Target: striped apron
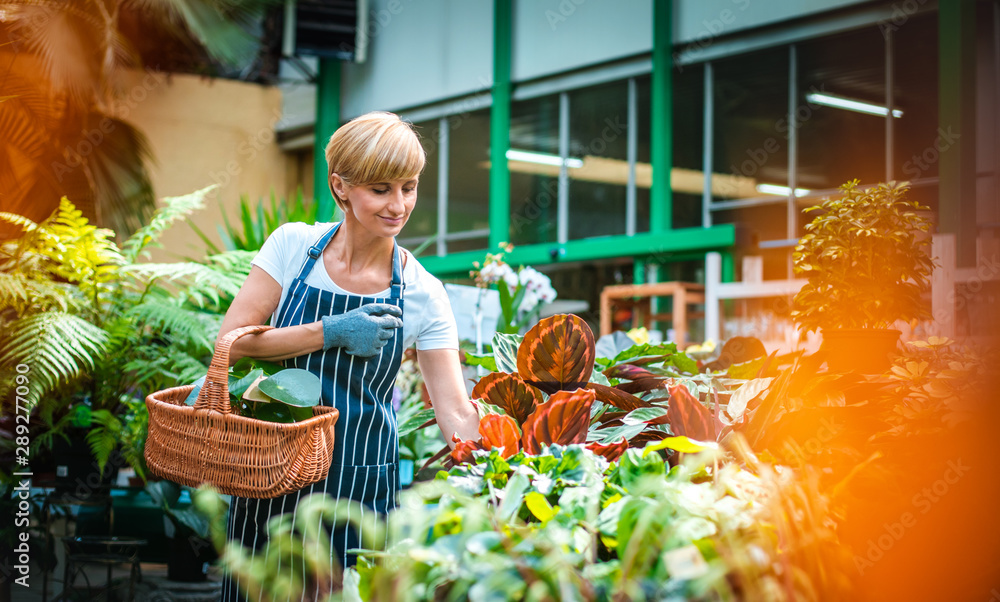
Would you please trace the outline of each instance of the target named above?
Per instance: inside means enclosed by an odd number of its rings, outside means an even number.
[[[240,541],[244,547],[263,554],[267,539],[266,526],[270,517],[285,513],[294,513],[299,499],[313,493],[325,492],[336,499],[352,499],[383,516],[396,507],[396,495],[400,488],[398,476],[398,441],[396,415],[391,403],[392,392],[403,354],[403,329],[398,327],[379,355],[368,359],[356,357],[337,347],[285,360],[285,366],[309,370],[320,378],[322,385],[321,404],[338,408],[340,414],[335,430],[335,444],[332,462],[327,478],[301,490],[278,498],[266,500],[232,497],[227,536]],[[400,251],[394,241],[391,290],[389,299],[336,293],[306,285],[305,280],[338,228],[339,222],[326,231],[311,248],[277,315],[276,327],[287,327],[319,321],[322,316],[341,314],[369,303],[389,303],[403,309],[402,265]],[[357,556],[345,552],[361,545],[354,528],[338,527],[330,530],[332,557],[331,568],[354,566]],[[222,601],[240,601],[244,599],[231,578],[223,583]]]

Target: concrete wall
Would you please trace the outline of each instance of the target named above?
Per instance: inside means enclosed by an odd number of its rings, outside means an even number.
[[[251,199],[270,196],[272,190],[282,196],[293,190],[297,182],[288,181],[298,170],[288,164],[296,158],[283,154],[276,144],[273,126],[281,116],[281,92],[275,88],[229,80],[216,80],[187,75],[153,75],[137,72],[131,75],[121,107],[122,115],[147,136],[156,161],[150,168],[154,191],[157,198],[182,195],[213,184],[221,185],[216,201],[209,201],[205,210],[193,216],[192,221],[219,245],[217,226],[223,222],[217,202],[221,202],[232,224],[238,223],[238,207],[240,194],[248,194]],[[155,262],[204,256],[205,246],[188,225],[179,222],[161,238],[164,248],[152,251]]]
[[[369,45],[367,61],[362,64],[345,63],[343,69],[342,119],[346,120],[372,110],[396,110],[489,88],[492,81],[492,24],[493,2],[481,0],[372,0],[370,10],[368,32]]]
[[[492,83],[492,0],[372,0],[369,18],[369,59],[363,64],[344,64],[342,88],[344,120],[371,110],[402,110],[482,91]],[[652,0],[513,0],[512,80],[522,82],[648,53],[652,50]],[[861,0],[770,0],[761,3],[750,0],[675,0],[674,5],[674,38],[677,44],[693,43],[702,46],[733,34],[865,3]]]

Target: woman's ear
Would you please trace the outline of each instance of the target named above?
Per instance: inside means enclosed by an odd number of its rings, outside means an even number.
[[[330,173],[330,187],[336,198],[343,204],[347,204],[347,198],[348,186],[341,176],[336,173]]]

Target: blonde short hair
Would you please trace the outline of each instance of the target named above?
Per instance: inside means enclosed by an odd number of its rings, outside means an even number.
[[[393,113],[377,111],[359,116],[337,129],[328,142],[325,151],[328,168],[328,185],[338,206],[345,211],[345,206],[332,187],[332,174],[337,173],[348,186],[357,186],[394,180],[415,178],[420,174],[425,164],[425,153],[412,126]]]

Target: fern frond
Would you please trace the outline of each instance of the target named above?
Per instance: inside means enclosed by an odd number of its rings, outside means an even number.
[[[149,245],[156,243],[160,235],[176,221],[182,219],[204,207],[205,198],[216,191],[219,185],[212,185],[184,196],[163,198],[164,206],[157,210],[149,224],[136,231],[123,245],[123,253],[126,260],[130,263],[135,262]]]
[[[47,392],[81,377],[89,370],[93,370],[96,359],[107,351],[107,335],[103,330],[72,314],[60,312],[49,312],[11,321],[6,326],[0,353],[0,368],[12,368],[19,364],[28,365],[32,373],[31,388],[36,400]]]
[[[212,324],[201,313],[178,305],[176,301],[171,299],[153,299],[130,309],[126,315],[154,333],[166,335],[173,341],[180,344],[188,343],[203,349],[211,349],[213,342],[209,337],[215,334],[208,331]]]
[[[122,431],[122,423],[116,416],[107,410],[96,410],[91,413],[91,427],[86,436],[86,440],[98,464],[100,474],[103,475],[105,467],[116,447]]]
[[[0,308],[7,307],[12,308],[18,316],[23,316],[30,310],[41,312],[55,309],[65,312],[74,304],[73,296],[63,284],[41,279],[30,278],[22,272],[10,272],[0,271]]]
[[[5,212],[0,212],[0,220],[15,225],[19,226],[26,232],[31,232],[37,230],[39,226],[39,224],[28,218],[17,214]]]

